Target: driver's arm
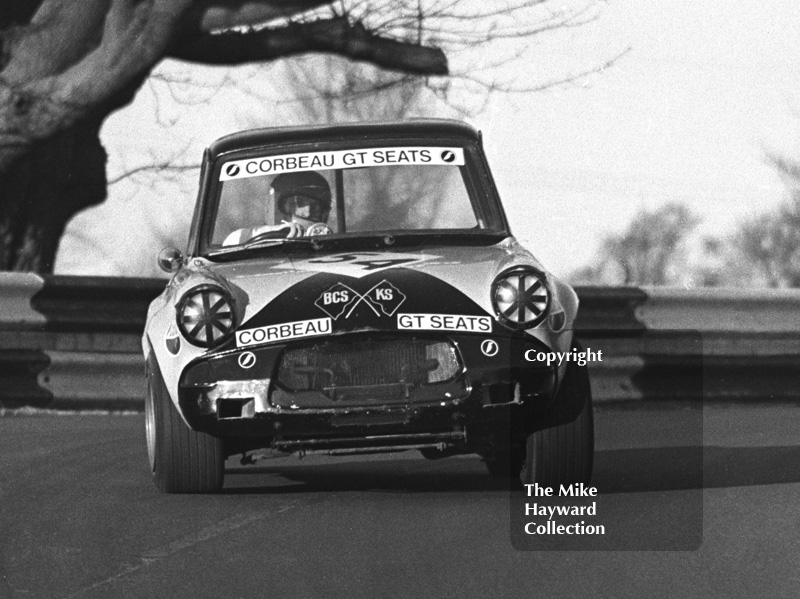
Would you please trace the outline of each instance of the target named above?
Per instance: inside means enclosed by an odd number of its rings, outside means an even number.
[[[240,245],[256,237],[263,236],[264,239],[274,238],[275,239],[301,237],[304,233],[302,226],[298,224],[285,222],[278,225],[266,225],[255,227],[238,229],[229,234],[223,242],[222,246]]]

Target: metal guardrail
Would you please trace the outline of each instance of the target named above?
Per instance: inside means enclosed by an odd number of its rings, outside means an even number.
[[[695,289],[616,287],[582,287],[577,289],[582,302],[576,329],[586,345],[596,345],[605,349],[603,363],[590,365],[594,394],[601,400],[677,398],[681,399],[721,401],[779,400],[788,401],[800,398],[800,290],[703,288]]]
[[[581,310],[575,330],[585,346],[603,351],[603,361],[589,364],[594,394],[597,401],[666,399],[713,400],[795,400],[800,393],[800,290],[760,290],[580,287]],[[52,276],[0,272],[0,405],[7,408],[28,405],[53,408],[142,409],[145,385],[140,341],[149,302],[164,289],[165,280]]]
[[[12,273],[0,273],[0,406],[8,408],[24,406],[79,409],[142,409],[145,385],[141,340],[148,305],[164,288],[166,280],[59,276]]]

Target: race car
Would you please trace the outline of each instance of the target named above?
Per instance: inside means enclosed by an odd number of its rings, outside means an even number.
[[[481,134],[467,124],[446,119],[250,130],[220,138],[205,151],[198,197],[186,253],[170,247],[159,254],[159,265],[172,276],[164,291],[149,307],[143,342],[147,378],[146,437],[152,475],[157,488],[166,493],[209,493],[223,488],[226,460],[237,455],[246,464],[275,455],[319,453],[338,455],[418,450],[429,460],[467,453],[481,456],[491,474],[546,486],[590,481],[594,443],[591,393],[584,351],[572,333],[579,302],[572,288],[552,275],[512,235],[484,153]]]

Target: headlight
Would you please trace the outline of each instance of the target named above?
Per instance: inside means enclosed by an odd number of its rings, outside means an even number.
[[[224,290],[216,285],[205,284],[195,287],[189,290],[184,294],[177,307],[177,322],[179,330],[189,343],[204,348],[210,348],[220,344],[233,333],[235,320],[232,297]]]
[[[506,270],[496,277],[491,290],[493,304],[497,317],[502,324],[514,329],[524,329],[532,327],[541,322],[546,316],[550,307],[551,295],[543,273],[528,266],[519,266]]]

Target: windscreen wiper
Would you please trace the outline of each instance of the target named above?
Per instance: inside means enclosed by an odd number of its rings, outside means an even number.
[[[297,238],[285,238],[273,239],[251,240],[243,244],[212,250],[208,252],[208,256],[215,256],[226,255],[256,249],[262,249],[272,247],[278,247],[291,244],[307,244],[315,247],[320,244],[319,238],[299,237]]]

